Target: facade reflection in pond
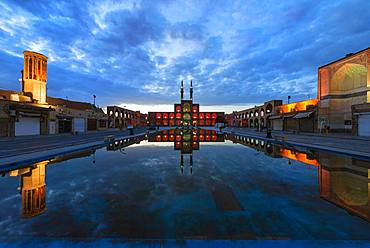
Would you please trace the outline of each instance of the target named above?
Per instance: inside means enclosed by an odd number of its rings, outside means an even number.
[[[370,184],[369,177],[370,169],[369,162],[363,161],[320,153],[318,155],[320,164],[319,173],[320,196],[324,199],[337,205],[345,209],[351,213],[359,216],[370,221]]]
[[[346,210],[350,213],[358,216],[370,221],[370,162],[358,160],[353,158],[313,151],[299,151],[298,149],[288,148],[281,145],[266,143],[261,140],[242,136],[232,135],[227,135],[227,139],[232,141],[252,148],[264,153],[269,156],[275,158],[281,158],[283,157],[301,162],[310,165],[318,167],[318,182],[320,197]]]
[[[46,211],[46,171],[47,165],[60,162],[71,159],[89,156],[95,154],[95,149],[86,150],[65,155],[61,156],[57,156],[52,159],[38,162],[31,165],[30,166],[8,171],[9,176],[20,177],[20,183],[19,190],[21,195],[22,205],[21,213],[22,217],[27,218],[38,216]]]
[[[189,156],[189,170],[192,175],[193,169],[193,150],[199,150],[200,142],[225,142],[224,134],[220,134],[213,130],[195,129],[170,129],[154,134],[148,135],[148,142],[174,142],[174,149],[180,151],[180,170],[183,175],[184,169],[184,156]]]
[[[44,161],[34,164],[32,167],[15,170],[8,172],[10,176],[20,176],[20,191],[22,199],[22,216],[27,218],[28,217],[33,217],[42,213],[46,210],[45,189],[45,168],[49,161]]]
[[[294,148],[270,143],[263,140],[247,137],[231,135],[224,135],[208,130],[179,130],[170,130],[129,139],[118,140],[107,146],[107,151],[112,151],[121,150],[125,147],[139,143],[143,140],[148,139],[148,142],[172,142],[175,150],[180,151],[179,165],[181,173],[183,173],[188,162],[189,173],[193,173],[194,151],[199,150],[202,142],[223,142],[227,140],[247,146],[257,150],[272,158],[286,158],[290,160],[296,160],[316,168],[318,173],[318,190],[321,198],[342,208],[347,210],[351,214],[359,216],[370,222],[370,163],[368,162],[346,157],[303,149]],[[20,178],[20,184],[19,189],[21,196],[22,203],[21,212],[23,217],[33,217],[41,214],[46,211],[46,171],[49,165],[71,159],[90,156],[95,154],[95,149],[91,149],[62,156],[59,156],[49,160],[39,162],[27,167],[20,168],[10,171],[3,171],[11,176],[16,176]]]

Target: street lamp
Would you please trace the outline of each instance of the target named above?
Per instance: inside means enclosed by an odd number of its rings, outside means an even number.
[[[289,94],[288,99],[288,104],[289,104],[291,97]]]
[[[94,105],[95,107],[95,103],[96,95],[93,95],[94,101]]]

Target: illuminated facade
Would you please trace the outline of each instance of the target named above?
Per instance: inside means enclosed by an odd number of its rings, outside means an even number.
[[[319,128],[323,126],[329,126],[331,131],[338,132],[351,132],[353,127],[351,106],[361,104],[370,104],[370,47],[354,54],[349,54],[343,58],[320,67],[318,70],[318,97],[320,101],[318,110]],[[367,124],[370,125],[370,115],[368,118]]]
[[[28,51],[24,51],[24,63],[22,73],[21,92],[5,90],[0,90],[0,136],[44,135],[62,133],[79,133],[103,129],[107,128],[107,117],[102,109],[90,103],[73,101],[59,98],[55,98],[47,96],[47,57],[39,53]]]
[[[182,80],[181,84],[181,88],[180,92],[181,96],[181,102],[177,104],[174,104],[174,112],[148,112],[148,124],[151,126],[171,126],[175,127],[180,126],[213,126],[217,123],[223,123],[225,120],[224,112],[200,112],[200,105],[196,103],[193,103],[193,93],[192,80],[190,86],[190,100],[184,100],[184,86]]]
[[[37,103],[46,104],[46,94],[47,72],[47,62],[48,58],[41,54],[34,52],[28,51],[24,51],[24,65],[22,83],[22,91],[26,94],[30,94],[31,98],[37,101]]]
[[[260,130],[271,127],[271,124],[269,120],[270,116],[275,113],[275,109],[282,104],[282,100],[273,100],[266,102],[262,105],[240,111],[236,111],[232,113],[232,123],[228,122],[228,124],[232,126],[243,127],[255,128]],[[226,119],[231,119],[230,117]]]
[[[285,131],[310,132],[317,132],[317,109],[318,99],[310,99],[308,100],[280,105],[275,109],[275,113],[269,117],[272,124],[272,130]]]

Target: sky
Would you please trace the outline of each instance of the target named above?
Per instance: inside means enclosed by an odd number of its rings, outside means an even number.
[[[318,67],[370,46],[370,0],[337,0],[333,1],[303,0],[266,1],[262,0],[216,0],[182,1],[160,0],[89,1],[0,0],[0,89],[20,90],[19,78],[23,65],[23,50],[37,51],[48,57],[48,78],[47,87],[49,96],[67,98],[71,100],[92,102],[94,93],[99,107],[114,105],[123,106],[144,112],[160,110],[173,112],[173,104],[180,101],[179,87],[182,79],[185,83],[185,96],[188,97],[189,82],[193,79],[194,91],[194,101],[201,104],[201,111],[209,110],[230,112],[247,108],[274,99],[286,100],[288,95],[292,96],[291,102],[317,97],[317,71]]]

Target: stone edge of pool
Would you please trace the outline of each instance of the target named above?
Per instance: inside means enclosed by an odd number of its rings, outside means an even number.
[[[33,153],[28,153],[20,155],[0,159],[0,169],[5,170],[9,170],[23,165],[27,165],[38,162],[44,160],[50,159],[54,157],[63,155],[88,149],[97,149],[105,146],[115,141],[110,141],[110,142],[102,140],[102,141],[91,142],[83,144],[70,146],[61,148],[57,148]],[[370,161],[370,152],[368,153],[331,147],[327,147],[318,145],[306,144],[298,142],[290,141],[280,141],[272,138],[268,138],[261,136],[250,134],[246,134],[230,131],[224,131],[223,133],[230,135],[235,135],[245,137],[253,138],[273,143],[287,146],[300,147],[326,152],[347,156],[353,157],[358,159]],[[139,137],[144,135],[148,133],[155,133],[158,131],[151,131],[137,134],[117,137],[116,139],[121,139]]]
[[[245,134],[236,132],[228,131],[224,131],[224,133],[232,135],[235,135],[245,137],[253,138],[273,143],[274,144],[278,144],[287,146],[300,147],[312,149],[318,151],[326,152],[331,153],[342,155],[365,160],[370,161],[370,150],[368,153],[364,152],[360,152],[351,150],[342,149],[340,148],[328,147],[317,145],[307,144],[298,142],[290,141],[280,141],[273,138],[268,138],[261,136],[250,134]]]
[[[0,159],[0,170],[9,170],[17,168],[41,161],[51,159],[54,157],[68,154],[85,150],[90,149],[96,149],[101,148],[115,142],[116,140],[139,137],[143,136],[149,133],[155,133],[155,131],[150,132],[146,132],[140,133],[133,135],[121,136],[117,137],[112,141],[107,141],[101,140],[103,141],[90,142],[83,144],[69,146],[61,148],[50,149],[38,152],[28,153],[23,154],[15,156],[8,157]]]

